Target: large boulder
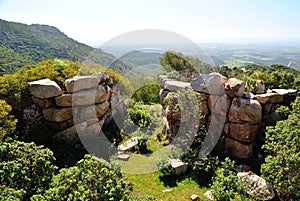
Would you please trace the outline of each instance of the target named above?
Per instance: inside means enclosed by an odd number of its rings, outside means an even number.
[[[97,76],[75,76],[75,77],[68,79],[65,82],[65,86],[68,92],[70,93],[81,90],[86,89],[96,88],[98,86],[99,82],[99,80]]]
[[[33,96],[32,99],[35,105],[41,108],[48,108],[52,106],[53,106],[54,102],[53,98],[38,98]]]
[[[227,95],[210,95],[208,99],[208,108],[210,109],[211,113],[214,113],[223,114],[227,112],[227,108],[231,107],[230,106],[230,100],[228,103],[226,96]],[[228,106],[226,105],[229,104]]]
[[[248,99],[235,98],[232,102],[228,115],[230,121],[236,123],[242,123],[257,124],[261,121],[262,117],[262,108],[259,102],[255,100]]]
[[[62,94],[62,90],[61,89],[56,82],[49,79],[44,79],[40,80],[31,82],[28,83],[30,93],[35,97],[43,99],[48,98],[59,96]]]
[[[252,196],[259,200],[270,200],[274,198],[275,198],[275,192],[272,186],[268,183],[265,180],[254,173],[250,171],[248,172],[240,172],[236,175],[239,177],[243,187],[244,187],[247,193]]]
[[[83,105],[90,105],[104,102],[104,101],[108,100],[108,99],[110,95],[110,88],[108,91],[101,85],[100,84],[97,88],[75,92],[72,94],[64,94],[61,96],[55,98],[56,105],[62,107],[67,107]]]
[[[236,124],[232,123],[231,125],[230,123],[230,130],[229,137],[231,138],[247,144],[251,143],[254,141],[255,137],[258,132],[259,128],[259,125],[241,124]]]
[[[211,73],[209,74],[200,74],[202,75],[197,74],[193,75],[192,80],[191,86],[193,90],[198,92],[203,93],[214,95],[220,95],[225,93],[224,88],[224,84],[227,80],[227,78],[222,75],[218,73]]]
[[[236,97],[240,97],[244,94],[245,90],[245,83],[242,81],[235,78],[230,78],[225,84],[225,89],[227,96],[228,96],[232,98]]]
[[[87,127],[87,123],[86,122],[82,122],[82,123],[73,126],[69,128],[59,132],[54,136],[54,138],[65,141],[66,142],[72,145],[76,144],[75,143],[75,139],[78,138],[78,133],[80,133],[84,131]]]
[[[64,108],[60,108],[50,107],[52,108],[43,109],[43,114],[44,118],[48,121],[55,122],[62,122],[72,118],[72,108],[70,107]]]
[[[226,138],[225,141],[225,150],[227,153],[239,158],[250,158],[253,154],[253,144],[247,145],[244,144],[229,138]]]

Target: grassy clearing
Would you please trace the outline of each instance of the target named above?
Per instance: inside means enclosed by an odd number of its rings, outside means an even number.
[[[134,190],[132,194],[134,197],[147,196],[152,197],[159,201],[181,201],[190,200],[190,196],[193,194],[197,194],[201,200],[209,200],[202,195],[209,189],[205,188],[200,188],[198,184],[194,181],[188,178],[185,178],[176,182],[173,186],[168,186],[160,179],[161,173],[159,172],[155,172],[148,174],[125,174],[125,178],[134,183]],[[169,192],[162,192],[165,190],[172,190]]]

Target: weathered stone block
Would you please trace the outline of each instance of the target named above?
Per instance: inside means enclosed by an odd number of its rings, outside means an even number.
[[[191,84],[187,82],[178,81],[174,80],[168,80],[164,82],[164,85],[163,87],[165,90],[174,91],[172,92],[181,91],[191,90]]]
[[[61,96],[55,98],[56,105],[62,107],[67,107],[83,105],[90,105],[104,102],[104,101],[108,100],[108,99],[110,95],[110,91],[106,91],[105,87],[104,87],[100,85],[98,87],[94,89],[84,90],[79,91],[72,94],[64,94]]]
[[[109,109],[109,105],[110,105],[108,101],[102,102],[104,103],[83,107],[85,106],[79,107],[73,107],[74,117],[74,121],[77,123],[89,120],[89,119],[98,118],[104,115]]]
[[[272,186],[268,183],[265,180],[254,173],[250,171],[248,172],[239,172],[237,175],[237,177],[239,177],[247,193],[255,198],[259,200],[270,200],[274,198],[275,198],[276,195],[274,190]]]
[[[185,173],[187,169],[187,163],[186,163],[179,159],[169,159],[169,162],[171,166],[174,170],[174,172],[176,175],[180,175]]]
[[[259,103],[263,104],[270,103],[283,103],[284,99],[284,95],[276,93],[267,93],[265,94],[259,94],[255,95],[255,97]]]
[[[44,118],[48,121],[58,122],[62,122],[72,118],[72,109],[71,107],[65,108],[56,108],[52,107],[52,108],[43,109],[43,114]]]
[[[227,104],[228,103],[226,97],[226,95],[210,95],[208,101],[208,106],[211,112],[212,113],[216,113],[223,114],[227,112],[228,111],[226,111],[228,107]]]
[[[230,121],[236,123],[243,123],[256,124],[260,123],[260,122],[262,118],[262,108],[259,102],[255,100],[236,98],[232,101],[232,103],[228,115]]]
[[[225,84],[225,89],[226,95],[232,98],[236,97],[240,97],[244,94],[245,90],[245,83],[242,81],[235,78],[230,78]]]
[[[253,154],[253,146],[252,144],[248,145],[246,145],[237,141],[233,140],[229,138],[226,138],[225,141],[225,151],[230,154],[239,158],[250,158]]]
[[[85,89],[89,89],[97,87],[99,83],[99,79],[95,76],[75,76],[75,77],[68,79],[65,82],[65,86],[68,92],[73,92]]]
[[[51,98],[42,98],[32,97],[32,99],[35,105],[41,108],[48,108],[52,106],[53,106],[54,100]]]
[[[193,75],[192,80],[191,86],[193,90],[198,92],[203,93],[214,95],[220,95],[225,93],[224,88],[224,84],[227,80],[227,78],[222,75],[218,73],[211,73],[209,74],[203,74],[201,75],[197,74]]]
[[[256,135],[257,134],[260,127],[259,125],[241,124],[230,124],[230,132],[229,136],[233,139],[234,139],[247,144],[252,143],[253,143],[254,140]]]
[[[56,82],[49,79],[44,79],[40,80],[31,82],[28,83],[30,92],[34,97],[41,98],[49,98],[59,96],[62,94],[62,90],[61,89]]]

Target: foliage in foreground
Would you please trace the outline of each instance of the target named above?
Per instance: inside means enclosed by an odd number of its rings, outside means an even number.
[[[300,98],[298,97],[293,104],[293,109],[287,120],[277,122],[276,126],[267,127],[265,145],[263,145],[263,149],[268,155],[265,160],[265,162],[261,168],[262,175],[268,182],[272,183],[277,192],[280,199],[285,200],[299,200],[300,198],[300,153]]]
[[[0,145],[0,183],[6,187],[1,186],[0,188],[4,189],[0,195],[2,196],[0,200],[6,200],[8,196],[27,199],[34,194],[41,192],[47,189],[49,184],[56,169],[53,163],[55,159],[52,152],[48,149],[46,149],[42,146],[37,146],[33,143],[27,143],[15,141],[11,143],[2,142]]]
[[[37,195],[33,196],[32,200],[101,200],[127,200],[127,196],[132,190],[132,184],[126,181],[122,178],[122,174],[112,165],[101,159],[88,155],[86,155],[85,158],[79,161],[76,166],[69,168],[65,169],[61,169],[59,174],[54,177],[51,184],[51,188],[47,190],[43,195]]]
[[[1,100],[0,101],[0,109],[1,107],[0,116],[0,141],[4,141],[14,138],[14,132],[16,128],[17,121],[13,116],[9,114],[11,111],[12,107],[5,102],[7,101]]]

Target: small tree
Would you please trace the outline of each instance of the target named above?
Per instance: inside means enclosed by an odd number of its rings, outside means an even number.
[[[299,200],[300,198],[300,139],[300,98],[298,97],[295,101],[293,105],[293,109],[287,120],[277,122],[276,126],[267,127],[265,144],[263,146],[264,151],[269,155],[265,158],[265,163],[261,167],[262,176],[269,182],[273,184],[281,200]]]

